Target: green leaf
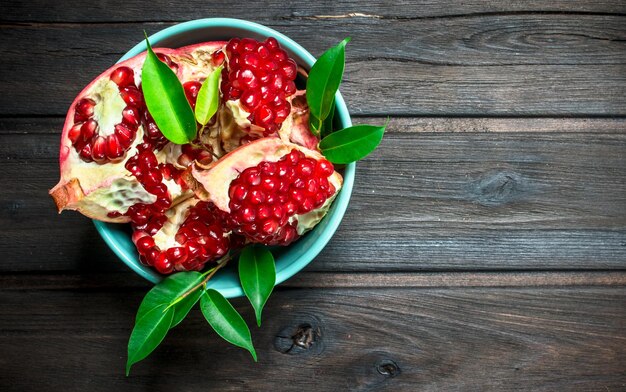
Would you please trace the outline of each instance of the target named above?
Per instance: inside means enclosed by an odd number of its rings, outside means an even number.
[[[195,139],[197,132],[195,116],[187,100],[182,86],[176,74],[164,63],[154,53],[146,36],[148,50],[142,70],[142,89],[146,105],[156,124],[167,139],[177,144],[185,144]]]
[[[197,121],[202,125],[206,125],[217,111],[219,104],[219,89],[220,77],[223,67],[221,66],[212,72],[204,81],[198,93],[195,110],[195,116]]]
[[[148,312],[140,319],[136,323],[130,337],[128,345],[128,356],[126,368],[126,374],[128,377],[132,365],[140,361],[149,355],[161,342],[166,335],[171,325],[174,314],[174,308],[167,308],[167,305],[161,305]]]
[[[359,160],[371,153],[381,142],[386,126],[357,125],[334,132],[322,139],[319,145],[321,152],[330,162],[338,164],[345,164]]]
[[[310,118],[311,128],[318,130],[322,127],[321,123],[325,120],[333,107],[334,98],[342,79],[345,63],[345,46],[350,40],[350,36],[341,42],[336,46],[329,49],[317,60],[311,69],[307,80],[306,91],[307,102],[309,106],[312,115]],[[319,124],[313,124],[315,120]]]
[[[234,345],[248,350],[251,354],[255,362],[257,361],[257,356],[252,343],[250,331],[244,320],[228,301],[217,291],[213,289],[207,289],[202,296],[200,302],[200,307],[203,314],[207,321],[220,337]]]
[[[334,102],[333,100],[333,105],[331,110],[328,116],[323,122],[322,127],[320,134],[322,138],[328,135],[334,131],[333,128],[333,124],[335,112]]]
[[[256,246],[250,246],[243,249],[239,258],[239,277],[244,292],[253,306],[255,311],[258,326],[261,326],[261,318],[262,310],[274,287],[276,279],[275,261],[271,252],[264,247]]]
[[[146,315],[150,311],[159,306],[163,305],[167,306],[194,287],[198,285],[203,279],[203,274],[195,272],[179,272],[169,276],[153,287],[145,296],[139,308],[136,318],[136,322]],[[198,289],[173,306],[174,316],[171,327],[173,328],[181,322],[198,300],[202,293],[202,289]]]

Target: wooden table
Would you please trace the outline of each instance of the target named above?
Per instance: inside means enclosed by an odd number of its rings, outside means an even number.
[[[371,2],[346,1],[242,3],[190,0],[173,5],[165,1],[52,2],[4,0],[0,6],[0,158],[2,163],[0,297],[0,389],[4,391],[84,391],[307,390],[446,391],[451,390],[622,391],[626,389],[626,7],[625,1],[435,1]],[[252,328],[260,363],[252,363],[247,353],[218,339],[197,311],[174,331],[151,357],[136,366],[130,378],[124,376],[126,346],[138,305],[149,285],[120,262],[100,239],[89,219],[72,212],[58,216],[46,190],[56,183],[58,143],[66,109],[80,89],[148,34],[182,21],[211,16],[237,17],[263,23],[292,37],[316,55],[346,36],[351,36],[342,91],[356,123],[382,124],[390,117],[389,131],[377,152],[358,164],[355,188],[347,214],[330,244],[306,270],[279,287],[267,305],[262,329]],[[253,315],[245,300],[233,301],[252,325]]]

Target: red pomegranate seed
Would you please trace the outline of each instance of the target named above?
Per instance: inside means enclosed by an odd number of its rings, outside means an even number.
[[[203,84],[198,81],[190,81],[183,84],[184,91],[187,98],[193,109],[194,108],[195,108],[196,103],[198,94],[200,89],[202,85]]]
[[[92,157],[94,161],[99,162],[104,161],[104,160],[106,156],[106,139],[102,136],[97,136],[95,140],[93,142]]]
[[[240,39],[238,38],[233,38],[227,43],[226,48],[227,52],[229,55],[230,58],[231,56],[231,54],[237,52],[238,47],[240,42]]]
[[[172,272],[174,267],[174,266],[171,260],[170,260],[165,252],[161,252],[157,258],[154,263],[154,266],[160,274],[168,274]]]
[[[111,72],[110,79],[120,87],[125,87],[130,85],[134,85],[134,71],[128,67],[123,66],[117,68]]]
[[[270,51],[267,46],[267,45],[262,43],[257,46],[256,52],[261,59],[264,59],[270,56]]]
[[[96,133],[98,127],[98,123],[93,119],[88,119],[81,127],[81,134],[84,141],[88,141],[92,139],[92,138]]]
[[[294,60],[290,59],[288,59],[282,63],[280,69],[281,67],[281,72],[284,77],[288,80],[293,80],[296,78],[297,74],[297,65]]]
[[[247,90],[242,94],[241,98],[241,103],[244,110],[250,113],[254,111],[254,110],[258,105],[261,101],[260,93],[255,90]]]
[[[251,52],[255,51],[258,42],[250,38],[242,38],[238,50],[239,53],[242,54],[247,52]]]
[[[212,65],[217,67],[223,64],[223,63],[225,59],[225,54],[221,50],[217,50],[211,55],[211,59]]]
[[[91,144],[85,144],[84,146],[79,153],[80,157],[85,161],[87,162],[91,162],[93,160],[92,155],[92,149]]]
[[[83,121],[90,117],[94,115],[94,108],[96,103],[92,99],[86,98],[82,98],[84,99],[79,100],[75,106],[75,121]]]
[[[81,135],[81,129],[82,125],[80,122],[79,124],[75,124],[72,128],[71,127],[68,133],[68,137],[74,146],[79,139]]]
[[[288,96],[292,95],[296,93],[296,87],[294,82],[292,81],[288,81],[285,85],[284,90],[283,90],[287,96]]]
[[[270,50],[274,50],[278,48],[279,46],[278,42],[274,37],[270,37],[266,39],[265,44]]]
[[[274,109],[275,117],[274,121],[276,124],[280,124],[289,116],[291,108],[289,103],[287,101],[283,101],[279,104],[275,105],[273,111]]]
[[[130,106],[125,107],[122,113],[122,117],[125,124],[132,127],[137,128],[140,122],[140,112],[137,107],[129,105]]]
[[[278,70],[279,66],[278,63],[274,60],[270,58],[266,59],[265,58],[261,65],[262,69],[269,72]]]
[[[143,97],[142,93],[134,86],[127,86],[120,89],[120,94],[125,103],[129,105],[133,105],[137,107],[142,107],[143,109],[144,104]]]
[[[106,139],[106,155],[110,160],[114,160],[123,156],[125,151],[120,144],[116,135],[108,135]]]
[[[257,107],[254,113],[254,118],[256,123],[259,124],[268,124],[272,122],[273,120],[274,113],[272,111],[267,105],[262,104]]]
[[[287,52],[282,49],[279,48],[273,51],[271,56],[276,62],[281,63],[287,60],[288,58]]]
[[[119,123],[114,128],[114,134],[117,138],[120,145],[123,150],[127,150],[130,146],[135,136],[135,132],[130,129],[125,124]]]
[[[143,254],[147,252],[150,249],[155,246],[155,243],[153,238],[146,234],[146,235],[137,241],[136,244],[138,251]]]

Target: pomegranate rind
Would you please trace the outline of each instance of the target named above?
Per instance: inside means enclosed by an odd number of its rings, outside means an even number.
[[[62,133],[59,154],[60,178],[58,184],[49,191],[59,211],[68,210],[76,210],[90,218],[108,222],[120,223],[129,222],[130,218],[126,216],[110,217],[106,205],[108,201],[95,196],[97,191],[114,183],[117,179],[124,178],[131,180],[132,176],[124,167],[125,163],[136,151],[133,146],[128,150],[124,159],[119,162],[100,165],[83,161],[74,148],[68,134],[74,124],[75,108],[78,101],[90,94],[98,83],[110,77],[111,73],[118,68],[124,66],[131,68],[134,72],[134,81],[137,86],[141,80],[141,70],[146,54],[142,53],[132,58],[117,64],[100,74],[80,92],[70,106],[67,114]],[[227,42],[217,41],[190,45],[177,49],[159,48],[155,49],[155,53],[169,56],[178,66],[177,74],[182,81],[193,78],[206,77],[214,68],[211,62],[211,54],[224,46]],[[139,126],[133,144],[137,145],[143,138],[143,127]],[[146,193],[141,199],[147,200],[150,195]],[[176,194],[172,194],[173,199],[180,196]],[[159,162],[164,162],[166,158],[160,158]],[[116,212],[126,212],[118,210]]]

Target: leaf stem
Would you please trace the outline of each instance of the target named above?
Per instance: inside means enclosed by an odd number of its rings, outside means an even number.
[[[199,288],[205,285],[213,276],[216,272],[228,263],[235,255],[235,253],[231,253],[222,259],[222,262],[218,264],[214,267],[202,274],[203,280],[199,283],[178,297],[169,304],[164,310],[164,312],[171,307],[175,305],[181,301]]]

